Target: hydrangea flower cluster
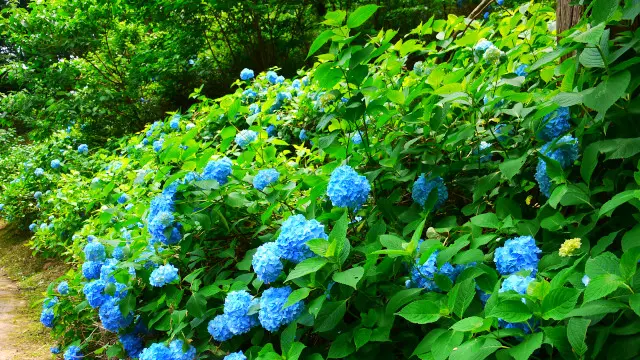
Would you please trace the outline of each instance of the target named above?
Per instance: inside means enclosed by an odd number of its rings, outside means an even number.
[[[575,255],[576,251],[581,247],[581,239],[579,238],[572,238],[574,239],[569,239],[565,241],[564,241],[559,250],[559,255],[562,257],[566,257]]]
[[[153,148],[155,152],[159,152],[161,151],[163,147],[164,139],[158,139],[153,142]]]
[[[254,115],[260,113],[261,109],[259,104],[255,103],[254,103],[250,105],[249,108],[251,115]]]
[[[117,200],[117,201],[119,204],[123,204],[127,202],[129,200],[129,196],[128,195],[123,193],[124,194],[121,194]]]
[[[37,200],[39,200],[43,195],[44,194],[40,191],[36,191],[34,194],[34,198]]]
[[[358,131],[352,136],[351,141],[356,145],[358,145],[362,143],[362,136],[360,132]]]
[[[75,360],[84,358],[80,348],[77,346],[71,346],[65,351],[64,356],[64,360]]]
[[[262,245],[258,248],[252,259],[252,266],[259,280],[267,284],[275,281],[283,270],[283,266],[278,253],[278,246],[273,241]]]
[[[278,79],[278,76],[276,72],[272,71],[268,71],[266,74],[266,79],[272,84],[276,84]]]
[[[246,68],[245,68],[241,71],[240,75],[240,79],[244,81],[250,80],[254,78],[254,71],[250,69]]]
[[[43,306],[40,318],[41,323],[46,327],[52,328],[55,318],[53,307],[58,303],[58,299],[55,297],[50,299],[46,299],[43,303]]]
[[[307,133],[305,129],[302,129],[299,134],[299,138],[301,141],[305,141],[309,138],[308,137]]]
[[[288,307],[284,308],[283,306],[292,291],[290,287],[286,286],[281,288],[270,288],[264,291],[260,300],[260,310],[258,316],[261,326],[271,332],[277,331],[281,326],[286,325],[292,322],[301,314],[304,309],[304,303],[299,301]]]
[[[169,245],[178,243],[182,237],[180,231],[181,225],[175,222],[173,213],[175,208],[174,203],[174,199],[177,189],[177,182],[165,188],[162,193],[156,196],[151,202],[147,222],[148,230],[151,235],[150,243],[153,244],[159,241],[164,244]]]
[[[412,197],[415,202],[424,207],[428,198],[428,197],[432,190],[436,190],[438,195],[437,200],[434,206],[434,210],[440,208],[448,198],[448,190],[441,177],[433,177],[427,178],[424,173],[413,183],[412,193]]]
[[[560,107],[555,111],[545,116],[542,121],[542,129],[538,132],[538,136],[543,140],[550,141],[559,137],[570,129],[570,110],[566,107]]]
[[[178,130],[180,126],[180,121],[181,117],[179,114],[175,114],[170,121],[169,126],[170,124],[170,128],[174,130]]]
[[[79,154],[87,154],[89,150],[88,145],[85,144],[81,144],[78,148],[77,150]]]
[[[526,64],[521,64],[515,69],[514,73],[519,76],[526,77],[528,74],[527,70],[529,66]]]
[[[266,131],[269,138],[277,136],[277,130],[275,126],[271,124],[266,128]]]
[[[225,157],[221,159],[214,161],[209,161],[205,167],[201,175],[203,180],[216,180],[221,186],[227,183],[229,175],[231,175],[232,171],[232,162],[229,158]]]
[[[230,355],[225,356],[223,360],[247,360],[247,358],[243,353],[242,351],[237,351],[239,352],[228,354]]]
[[[34,171],[34,175],[38,177],[44,175],[44,170],[41,168],[36,168]]]
[[[143,339],[137,334],[133,333],[125,334],[119,336],[119,340],[128,356],[131,358],[138,358],[144,347]]]
[[[266,187],[278,181],[280,174],[276,169],[266,169],[264,170],[260,170],[253,180],[253,184],[255,188],[261,191]]]
[[[246,333],[258,324],[257,315],[249,313],[251,307],[257,304],[258,300],[253,298],[247,291],[237,291],[229,292],[225,298],[224,313],[216,316],[208,325],[208,331],[216,341],[226,341],[234,336]]]
[[[115,297],[110,297],[100,306],[99,313],[99,317],[101,321],[104,328],[109,331],[113,332],[117,332],[121,329],[126,327],[132,323],[133,319],[133,314],[131,313],[123,315],[120,309],[120,299]]]
[[[51,168],[55,169],[59,169],[61,167],[61,163],[60,160],[56,159],[53,159],[50,164]]]
[[[540,152],[544,155],[554,160],[558,161],[563,169],[568,167],[579,157],[578,140],[570,135],[566,135],[554,142],[556,143],[551,142],[546,144],[541,148]],[[541,193],[547,197],[550,197],[551,193],[551,179],[547,172],[547,166],[546,161],[540,158],[536,170],[535,178],[540,188]]]
[[[416,287],[425,289],[428,291],[440,291],[440,290],[435,281],[435,275],[439,274],[447,276],[453,283],[457,277],[466,267],[462,265],[454,266],[447,262],[438,269],[436,262],[438,251],[434,251],[429,257],[421,266],[420,262],[420,258],[417,258],[414,265],[411,270],[411,280],[407,280],[406,287]]]
[[[366,177],[357,173],[354,169],[347,165],[344,165],[337,168],[332,172],[327,189],[327,193],[334,206],[350,208],[356,210],[360,208],[367,200],[371,187]]]
[[[307,220],[302,214],[298,214],[289,217],[283,223],[278,237],[275,242],[281,258],[297,263],[314,256],[314,254],[309,248],[306,242],[313,239],[328,239],[328,235],[324,232],[324,226],[315,219]]]
[[[474,50],[474,54],[478,57],[479,57],[483,56],[486,51],[487,50],[491,47],[494,46],[492,42],[487,40],[483,38],[475,45]]]
[[[57,292],[62,295],[68,295],[69,291],[69,287],[68,283],[69,282],[64,281],[60,282],[57,288]]]
[[[537,255],[542,252],[536,245],[534,237],[528,236],[521,236],[506,241],[504,246],[496,249],[494,255],[494,260],[496,267],[500,274],[505,275],[511,275],[521,271],[530,271],[532,276],[536,274],[539,260]]]
[[[256,140],[257,136],[256,132],[252,130],[242,130],[236,135],[235,140],[236,144],[242,148],[243,149],[244,149],[251,143]]]
[[[166,264],[168,265],[163,265],[154,270],[151,274],[149,280],[150,284],[155,287],[161,287],[178,279],[178,269],[170,264]]]

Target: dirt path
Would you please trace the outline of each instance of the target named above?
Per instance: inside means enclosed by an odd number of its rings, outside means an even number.
[[[50,355],[44,343],[36,344],[28,340],[33,337],[33,332],[38,332],[37,326],[37,319],[30,318],[28,315],[34,312],[28,308],[27,301],[21,297],[18,287],[14,282],[7,278],[6,274],[0,268],[0,360],[37,359],[49,359]]]

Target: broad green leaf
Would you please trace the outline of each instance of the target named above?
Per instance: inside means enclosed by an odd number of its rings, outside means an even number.
[[[361,329],[357,329],[354,333],[354,340],[356,348],[356,350],[358,350],[369,342],[372,332],[372,330],[367,328],[359,328]]]
[[[358,27],[365,23],[376,11],[379,6],[371,4],[369,5],[362,6],[353,11],[349,16],[347,20],[347,27],[351,29]]]
[[[464,339],[464,333],[451,330],[441,334],[435,340],[431,348],[433,356],[435,360],[444,360],[448,358],[452,353],[453,349],[458,347]]]
[[[584,104],[589,107],[603,114],[619,99],[626,94],[626,90],[632,77],[628,71],[623,72],[619,73],[612,76],[601,83],[590,93],[584,96]]]
[[[571,318],[568,323],[567,328],[567,337],[570,344],[576,354],[580,357],[586,353],[587,349],[587,345],[585,341],[587,330],[591,320],[579,318]]]
[[[585,273],[592,279],[600,275],[607,274],[611,274],[620,275],[619,268],[619,259],[613,254],[609,252],[606,252],[593,258],[588,259],[585,265]]]
[[[483,360],[504,346],[497,339],[486,337],[484,338],[474,338],[453,349],[453,350],[449,358],[451,360]]]
[[[572,36],[572,39],[577,42],[594,45],[599,43],[605,29],[605,24],[600,24],[591,28],[584,32],[576,31],[576,35]],[[600,0],[595,0],[598,1]]]
[[[611,215],[610,212],[611,212],[621,205],[633,199],[637,198],[638,190],[628,190],[614,195],[612,199],[603,204],[598,213],[598,217],[602,217],[604,215]]]
[[[299,289],[293,290],[291,293],[288,297],[286,302],[284,303],[283,308],[287,308],[296,303],[299,301],[306,299],[309,295],[311,291],[311,289],[307,288],[301,288]]]
[[[524,341],[517,345],[509,349],[509,354],[516,360],[526,360],[530,358],[534,351],[538,349],[542,346],[543,334],[542,332],[537,332],[527,336]]]
[[[318,257],[312,257],[301,262],[290,272],[285,282],[316,272],[322,268],[322,267],[328,263],[327,259]]]
[[[577,302],[580,292],[579,290],[571,288],[558,288],[551,290],[543,300],[541,305],[542,317],[546,320],[550,319],[561,320],[571,311],[573,310]]]
[[[494,307],[490,313],[486,314],[487,317],[491,317],[498,318],[502,319],[508,322],[516,323],[523,322],[531,318],[532,314],[528,307],[519,300],[507,300],[500,302]]]
[[[468,279],[463,281],[456,284],[451,290],[448,294],[448,306],[454,313],[460,317],[463,317],[464,313],[471,303],[476,294],[475,287],[475,281],[472,279]]]
[[[364,274],[364,267],[355,267],[345,271],[333,274],[333,280],[339,283],[347,285],[356,289],[358,283],[362,278]]]
[[[346,301],[338,301],[334,302],[325,302],[318,314],[314,325],[317,332],[324,332],[332,330],[343,318],[346,312]]]
[[[465,332],[469,332],[479,328],[483,325],[484,319],[480,317],[475,316],[463,319],[457,322],[450,327],[450,329],[457,331]]]
[[[355,351],[355,347],[352,342],[352,333],[344,333],[339,335],[331,344],[328,354],[327,359],[343,359],[347,357]]]
[[[434,303],[430,301],[424,300],[420,300],[412,303],[406,306],[399,312],[396,314],[413,323],[420,324],[424,324],[431,323],[437,321],[440,317],[440,310],[438,306]]]
[[[325,30],[325,31],[319,34],[314,41],[309,49],[309,51],[307,57],[308,58],[310,57],[324,45],[329,39],[335,35],[333,31],[334,30]]]
[[[506,160],[499,165],[500,170],[506,179],[510,180],[514,176],[520,172],[520,170],[526,161],[528,156],[528,153],[517,159]]]
[[[409,289],[404,289],[399,291],[394,295],[390,299],[387,305],[386,310],[386,314],[392,314],[396,312],[400,308],[404,305],[417,298],[418,295],[422,292],[422,288],[413,288]]]
[[[606,21],[610,19],[617,9],[618,8],[619,0],[594,0],[592,7],[590,18],[592,24],[599,24],[597,27],[602,25],[603,27]]]
[[[614,291],[619,287],[625,283],[622,280],[618,275],[610,274],[603,274],[591,279],[585,291],[584,296],[584,303],[596,300],[608,295]]]
[[[473,225],[484,228],[491,228],[496,229],[500,227],[500,221],[495,213],[485,213],[472,217],[470,220]]]

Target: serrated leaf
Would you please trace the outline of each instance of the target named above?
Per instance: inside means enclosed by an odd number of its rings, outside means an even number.
[[[404,307],[401,311],[396,314],[400,316],[413,323],[420,324],[424,324],[431,323],[437,321],[440,317],[440,310],[438,306],[434,303],[430,301],[424,300],[420,300],[412,303]]]
[[[371,4],[369,5],[361,6],[351,13],[348,18],[347,23],[347,27],[351,29],[358,27],[365,23],[376,11],[379,7],[376,5]]]
[[[358,283],[362,278],[364,274],[364,267],[355,267],[345,271],[333,274],[333,280],[339,283],[347,285],[356,289]]]
[[[309,295],[311,291],[311,289],[307,288],[302,288],[294,290],[293,290],[288,297],[286,302],[284,303],[283,308],[287,308],[296,303],[299,301],[306,299]]]
[[[570,312],[574,309],[580,294],[579,290],[571,288],[557,288],[550,291],[544,298],[541,305],[542,317],[546,320],[550,319],[561,320]]]
[[[322,267],[328,263],[327,259],[318,257],[312,257],[301,262],[290,272],[285,282],[316,272],[322,268]]]

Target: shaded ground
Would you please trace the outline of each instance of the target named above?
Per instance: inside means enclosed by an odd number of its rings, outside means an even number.
[[[24,234],[11,226],[0,223],[0,360],[8,360],[51,359],[49,349],[52,343],[48,330],[40,324],[39,319],[41,306],[39,302],[49,283],[64,273],[67,269],[63,264],[33,257],[29,248],[24,245],[28,238],[28,234]]]

